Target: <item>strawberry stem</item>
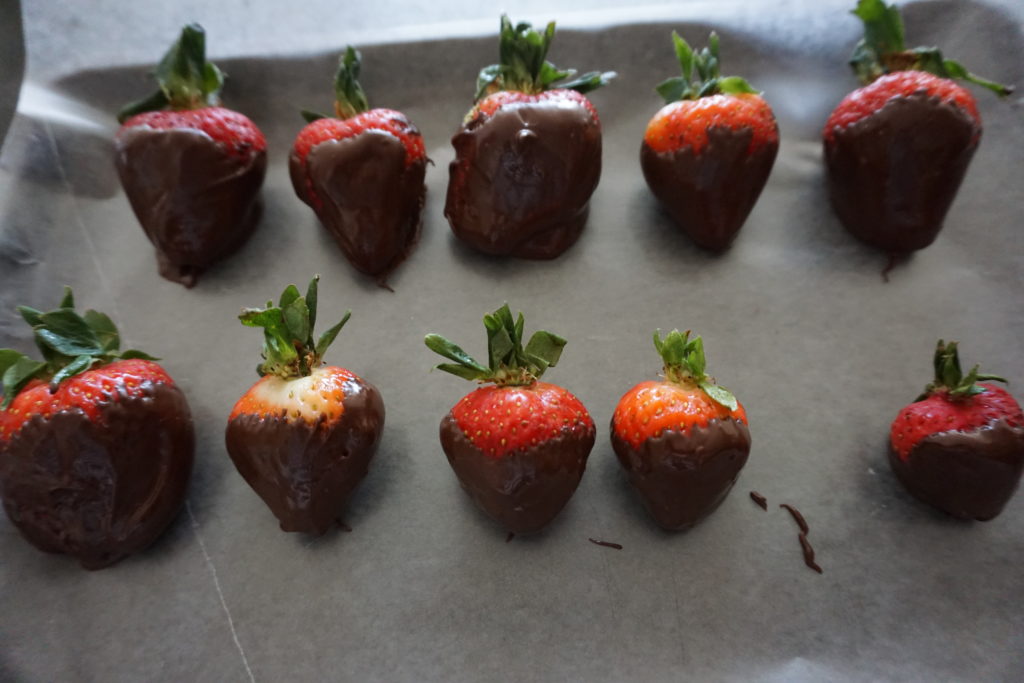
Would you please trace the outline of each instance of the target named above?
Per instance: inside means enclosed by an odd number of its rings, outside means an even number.
[[[435,368],[472,381],[495,383],[500,386],[531,384],[540,378],[548,368],[557,364],[566,340],[549,332],[541,330],[534,333],[524,348],[522,342],[524,327],[524,318],[521,312],[514,320],[507,303],[493,313],[485,315],[483,319],[488,338],[488,365],[484,366],[451,341],[438,334],[428,334],[424,340],[428,348],[454,362],[439,365]]]
[[[656,330],[653,337],[655,347],[664,362],[663,370],[665,378],[671,382],[689,387],[698,387],[708,395],[711,399],[733,411],[738,408],[738,402],[734,395],[723,387],[719,386],[705,373],[706,361],[702,337],[697,336],[690,340],[690,330],[683,333],[673,330],[662,339],[660,330]]]
[[[712,32],[709,37],[709,45],[696,54],[689,44],[674,30],[672,36],[675,51],[683,76],[666,79],[654,89],[669,103],[684,100],[693,100],[718,94],[759,94],[745,79],[737,76],[721,77],[719,70],[719,39],[716,33]]]
[[[1008,383],[1006,379],[996,375],[979,373],[979,365],[974,365],[966,375],[962,372],[958,354],[958,343],[953,341],[947,343],[939,339],[933,359],[935,374],[934,380],[926,386],[923,394],[916,399],[920,401],[935,393],[946,393],[952,400],[962,400],[985,392],[986,388],[976,382],[983,381],[996,381]]]
[[[159,360],[141,351],[131,349],[120,352],[120,337],[116,327],[109,317],[104,314],[90,309],[81,315],[74,311],[74,297],[70,287],[65,286],[62,301],[56,310],[45,312],[26,306],[19,306],[17,310],[34,331],[34,340],[44,359],[41,363],[13,349],[0,349],[0,373],[4,397],[0,407],[5,409],[26,384],[34,378],[49,378],[51,392],[56,391],[60,383],[97,365],[124,359]]]
[[[1002,98],[1013,92],[1013,88],[975,75],[958,62],[944,58],[938,47],[918,47],[908,50],[905,45],[904,28],[899,9],[894,5],[886,5],[883,0],[858,0],[857,7],[850,12],[861,19],[864,25],[864,38],[858,42],[849,62],[862,84],[869,84],[883,75],[897,71],[912,70],[924,71],[943,78],[965,80],[989,89]]]
[[[576,77],[576,69],[561,70],[545,59],[555,32],[555,22],[547,23],[543,34],[532,28],[531,24],[524,22],[513,25],[507,15],[502,14],[499,35],[499,63],[485,67],[480,71],[477,82],[476,101],[496,92],[504,90],[519,91],[530,94],[537,94],[553,88],[576,90],[581,93],[587,93],[605,85],[616,76],[615,72],[589,72]]]
[[[122,123],[135,114],[169,108],[173,110],[185,110],[219,105],[219,96],[224,80],[224,74],[213,64],[205,60],[205,31],[199,24],[192,23],[184,27],[180,36],[164,56],[154,71],[159,87],[158,91],[121,109],[117,120]]]
[[[335,110],[338,117],[342,119],[348,119],[370,109],[366,95],[358,81],[361,65],[361,54],[349,44],[339,60],[339,64],[335,77]]]

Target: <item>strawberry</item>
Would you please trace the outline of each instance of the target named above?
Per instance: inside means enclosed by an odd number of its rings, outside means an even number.
[[[601,166],[601,126],[595,109],[583,94],[606,84],[616,74],[591,72],[575,78],[575,70],[560,70],[545,60],[556,27],[552,21],[541,35],[527,23],[512,24],[503,14],[500,32],[500,63],[486,67],[479,73],[476,103],[451,141],[455,149],[444,212],[456,237],[483,253],[534,259],[555,258],[576,242],[585,224],[589,208],[589,199],[598,184]]]
[[[648,122],[641,148],[640,159],[645,178],[651,190],[685,234],[702,247],[721,251],[731,244],[758,199],[774,163],[779,143],[778,127],[771,107],[744,79],[734,76],[719,76],[718,36],[711,32],[708,47],[697,53],[674,31],[673,40],[683,76],[668,79],[655,88],[668,103]]]
[[[387,275],[403,260],[418,239],[425,193],[424,177],[427,159],[422,136],[414,124],[402,113],[391,109],[369,109],[367,98],[357,80],[361,63],[360,54],[349,45],[341,60],[335,78],[336,118],[303,112],[309,123],[296,137],[289,160],[289,170],[295,192],[303,202],[312,207],[323,225],[334,238],[346,257],[357,270],[379,278],[382,286]]]
[[[839,219],[849,232],[869,245],[894,253],[904,253],[924,248],[935,240],[980,140],[982,127],[973,95],[952,79],[962,79],[987,87],[1003,97],[1013,89],[975,76],[954,60],[944,59],[938,48],[905,49],[903,26],[898,9],[879,0],[860,0],[853,13],[865,23],[865,38],[858,43],[850,63],[864,86],[845,97],[828,118],[823,134],[830,200]]]
[[[319,276],[313,277],[303,298],[296,287],[290,284],[281,295],[278,307],[268,301],[266,309],[244,309],[239,317],[244,325],[264,328],[264,361],[257,369],[261,378],[235,403],[226,428],[226,448],[237,470],[277,517],[282,530],[323,535],[340,516],[351,493],[367,473],[368,466],[379,444],[386,412],[379,392],[374,386],[346,369],[321,364],[324,352],[350,317],[350,312],[313,342]]]
[[[185,26],[180,37],[163,58],[154,73],[161,89],[151,96],[122,108],[117,119],[123,124],[115,136],[116,166],[128,199],[147,236],[155,247],[160,275],[191,288],[206,268],[237,250],[252,232],[262,211],[257,197],[266,170],[266,141],[261,131],[246,116],[218,105],[223,76],[218,68],[205,60],[205,35],[202,27],[195,24]]]
[[[913,496],[955,517],[987,521],[997,516],[1016,490],[1024,470],[1024,414],[1015,399],[1003,389],[984,381],[1007,381],[998,376],[979,373],[977,364],[965,376],[961,369],[956,342],[945,343],[940,339],[934,356],[935,378],[916,401],[901,409],[891,426],[889,460],[895,474]]]
[[[715,510],[730,491],[748,458],[751,441],[745,409],[732,394],[705,374],[705,358],[702,338],[673,330],[663,339],[655,332],[654,343],[664,362],[664,380],[641,382],[624,394],[617,405],[611,421],[611,439],[614,450],[632,485],[639,492],[648,511],[658,524],[666,530],[687,530]]]
[[[0,375],[3,379],[3,401],[0,405],[0,497],[8,517],[30,543],[44,551],[72,555],[87,569],[103,568],[147,547],[169,526],[182,506],[194,459],[194,432],[188,402],[168,374],[148,354],[135,350],[120,351],[120,335],[109,317],[93,310],[76,314],[71,289],[67,288],[58,309],[46,312],[23,306],[18,310],[34,331],[35,341],[44,359],[41,363],[11,349],[0,349]]]
[[[428,334],[424,341],[431,350],[455,362],[438,365],[437,368],[463,378],[487,384],[461,398],[441,422],[440,433],[442,447],[463,488],[482,511],[511,533],[526,534],[540,531],[561,511],[579,484],[595,438],[595,425],[584,405],[566,389],[539,380],[548,367],[555,366],[567,341],[546,331],[535,331],[524,349],[522,342],[524,319],[521,313],[515,321],[507,304],[483,318],[488,337],[489,366],[482,365],[456,345],[438,334]]]

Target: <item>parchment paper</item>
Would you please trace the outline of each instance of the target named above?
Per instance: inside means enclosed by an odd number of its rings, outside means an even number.
[[[554,262],[484,258],[455,242],[442,215],[452,135],[470,103],[477,68],[495,61],[495,36],[365,46],[363,82],[373,104],[402,109],[422,128],[431,159],[423,241],[384,291],[354,271],[290,188],[285,160],[304,108],[328,110],[337,48],[319,54],[219,60],[230,77],[224,102],[252,116],[269,138],[264,220],[247,246],[189,290],[158,278],[152,252],[117,182],[112,161],[113,111],[148,90],[147,65],[114,64],[27,86],[0,156],[0,343],[30,351],[29,330],[13,312],[16,304],[55,306],[63,283],[74,285],[79,305],[107,311],[118,323],[127,344],[157,355],[188,396],[197,425],[197,463],[185,511],[151,550],[103,571],[88,573],[70,559],[39,553],[0,517],[0,680],[382,680],[619,681],[1017,680],[1024,677],[1024,494],[990,523],[961,523],[916,502],[897,484],[885,460],[888,424],[930,379],[932,349],[938,337],[961,340],[964,362],[1006,376],[1019,397],[1024,385],[1021,207],[1021,106],[976,92],[986,132],[939,240],[881,279],[885,256],[858,243],[839,226],[825,200],[819,134],[830,109],[856,84],[844,63],[860,29],[845,13],[790,12],[784,3],[775,12],[718,12],[697,20],[560,31],[550,57],[559,65],[619,71],[615,83],[592,96],[604,124],[604,171],[581,242]],[[282,533],[268,510],[235,471],[224,450],[223,432],[231,405],[255,379],[261,336],[236,322],[237,311],[276,296],[287,282],[304,283],[321,273],[321,322],[354,314],[328,356],[379,386],[388,409],[383,445],[345,518],[353,530],[315,539]],[[481,316],[506,301],[526,314],[528,331],[543,327],[571,340],[550,378],[579,395],[598,423],[598,440],[579,490],[561,516],[540,536],[512,540],[471,505],[446,463],[436,435],[440,418],[472,386],[429,368],[439,360],[421,344],[425,332],[442,332],[476,355],[485,352]],[[644,185],[637,159],[642,130],[660,102],[651,87],[677,70],[668,35],[673,28],[701,46],[712,27],[721,34],[724,69],[763,88],[779,119],[783,143],[771,179],[733,248],[719,257],[702,252],[674,229]],[[715,514],[687,534],[664,534],[649,520],[615,462],[606,427],[620,394],[661,369],[649,336],[675,327],[704,335],[711,372],[746,404],[751,423],[753,452],[732,494]],[[911,4],[904,12],[911,44],[938,44],[982,75],[1024,87],[1024,39],[1018,18],[973,1]],[[824,575],[806,569],[785,501],[803,510]],[[765,513],[747,497],[753,488],[769,498]],[[593,545],[587,538],[621,543],[622,551]]]

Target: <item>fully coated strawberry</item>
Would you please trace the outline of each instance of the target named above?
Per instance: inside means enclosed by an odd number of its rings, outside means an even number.
[[[349,45],[340,62],[335,78],[335,118],[304,112],[309,123],[296,137],[289,161],[290,175],[296,194],[311,207],[352,265],[361,272],[377,277],[382,284],[389,273],[403,261],[419,237],[425,192],[424,178],[427,159],[422,136],[414,124],[402,113],[391,109],[370,109],[365,95],[358,82],[361,60],[359,53]]]
[[[623,395],[614,412],[611,423],[611,439],[614,450],[631,483],[641,496],[648,511],[658,524],[667,530],[688,529],[715,510],[732,488],[748,458],[751,441],[745,409],[732,394],[705,374],[705,357],[702,339],[674,330],[663,339],[657,331],[654,336],[654,344],[664,363],[662,380],[641,382]]]
[[[977,364],[965,376],[961,369],[956,342],[943,343],[940,339],[934,356],[935,378],[916,401],[901,410],[891,426],[889,458],[893,471],[909,492],[922,501],[959,518],[987,521],[1000,513],[1018,486],[1024,467],[1024,415],[1019,405],[1007,391],[985,381],[1007,381],[995,375],[979,374]]]
[[[293,284],[285,288],[276,307],[269,300],[265,309],[244,309],[239,317],[244,325],[264,328],[264,362],[257,367],[261,378],[237,401],[229,417],[226,432],[227,451],[238,471],[278,518],[282,530],[322,535],[339,519],[350,496],[368,472],[369,463],[378,448],[386,411],[378,389],[344,367],[323,366],[322,356],[350,316],[350,312],[314,342],[319,276],[311,281],[304,297]]]
[[[718,36],[712,32],[708,46],[696,54],[675,31],[672,40],[684,76],[667,79],[656,88],[668,103],[648,122],[639,157],[645,178],[651,190],[685,234],[702,247],[720,251],[731,244],[750,213],[766,183],[778,151],[779,140],[778,127],[771,107],[744,79],[734,76],[719,76]]]
[[[552,21],[541,35],[526,22],[513,26],[507,16],[502,16],[500,34],[500,62],[480,71],[475,104],[454,137],[455,159],[450,165],[445,214],[456,237],[483,253],[535,259],[553,259],[575,243],[584,227],[589,209],[589,199],[598,183],[601,169],[601,128],[596,111],[584,94],[607,83],[616,74],[591,72],[575,78],[575,70],[560,70],[545,59],[556,27]]]
[[[11,349],[0,349],[0,375],[3,379],[3,401],[0,407],[0,496],[9,519],[29,542],[44,551],[72,555],[87,569],[103,568],[147,547],[170,525],[183,504],[194,458],[193,422],[185,396],[153,358],[137,350],[120,351],[120,335],[109,317],[93,310],[76,314],[71,289],[67,288],[59,308],[46,312],[23,306],[18,311],[33,328],[35,341],[44,359],[41,363]]]
[[[201,27],[195,24],[184,27],[180,38],[163,57],[155,72],[160,89],[151,96],[127,106],[118,114],[122,125],[115,138],[116,165],[125,193],[146,235],[155,246],[160,275],[191,288],[205,269],[237,250],[253,231],[261,211],[258,195],[266,170],[266,141],[261,131],[244,115],[218,105],[223,76],[218,68],[205,60],[205,34]]]
[[[524,321],[521,313],[514,319],[507,304],[483,318],[488,337],[488,366],[481,365],[455,344],[437,334],[426,335],[426,346],[453,362],[436,367],[462,378],[486,384],[458,401],[440,423],[441,444],[462,487],[482,511],[511,533],[524,534],[540,531],[563,509],[578,485],[595,438],[595,425],[584,405],[566,389],[539,380],[547,369],[557,364],[566,340],[545,331],[536,331],[524,348],[522,344]]]
[[[865,35],[856,48],[850,63],[864,86],[846,96],[831,114],[823,131],[829,194],[833,209],[846,229],[865,243],[892,253],[903,253],[925,248],[935,240],[981,138],[982,125],[973,96],[953,79],[961,79],[984,86],[1003,96],[1013,89],[976,77],[955,61],[944,58],[936,47],[905,49],[902,20],[896,6],[886,6],[882,0],[860,0],[853,13],[864,22]]]

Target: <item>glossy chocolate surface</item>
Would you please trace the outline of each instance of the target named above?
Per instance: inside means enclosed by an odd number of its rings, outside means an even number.
[[[881,110],[833,133],[833,140],[824,144],[830,199],[835,213],[850,232],[869,245],[892,252],[908,252],[926,247],[936,239],[977,146],[982,129],[971,117],[960,109],[923,94],[890,99]]]
[[[266,152],[261,150],[247,160],[228,155],[218,143],[202,132],[183,129],[154,129],[138,127],[122,131],[115,140],[116,165],[126,194],[134,212],[147,236],[155,247],[160,274],[167,279],[191,287],[208,267],[237,250],[251,234],[260,216],[261,206],[258,195],[266,170]]]
[[[896,476],[911,494],[920,500],[958,518],[985,521],[993,519],[1000,513],[1017,488],[1024,470],[1024,428],[1010,426],[1003,420],[997,420],[987,427],[971,432],[947,432],[927,437],[914,446],[906,460],[901,459],[890,446],[889,461]]]
[[[613,426],[611,430],[611,439],[614,450],[632,485],[639,492],[647,510],[662,528],[673,531],[688,529],[715,510],[729,493],[749,455],[751,440],[747,425],[731,418],[710,420],[707,427],[694,427],[686,434],[673,430],[665,430],[660,436],[645,440],[639,448],[634,448],[616,434]]]
[[[766,183],[778,151],[778,141],[769,142],[750,152],[752,130],[733,130],[722,127],[709,128],[707,146],[697,155],[689,148],[672,152],[655,152],[644,142],[641,147],[640,162],[647,184],[677,225],[699,246],[713,250],[723,250],[731,244],[753,208]]]
[[[600,125],[585,108],[574,102],[544,102],[507,105],[485,119],[465,125],[452,139],[456,157],[450,165],[445,215],[455,236],[483,253],[534,259],[554,259],[576,242],[586,223],[590,198],[600,179],[602,146]]]
[[[406,166],[406,149],[399,139],[385,132],[371,130],[344,140],[323,142],[312,149],[308,155],[306,172],[293,150],[289,160],[289,169],[295,193],[316,211],[318,218],[335,240],[350,263],[359,271],[382,279],[403,261],[419,238],[425,191],[424,181],[426,162],[423,158]],[[320,202],[309,196],[310,187]]]
[[[372,385],[357,377],[344,383],[343,414],[333,426],[283,418],[240,415],[229,422],[226,432],[227,450],[237,470],[268,506],[277,518],[283,531],[322,535],[339,519],[351,494],[367,473],[369,464],[377,449],[384,424],[385,410],[379,391]]]
[[[441,421],[440,434],[442,447],[462,487],[481,510],[508,531],[518,535],[538,532],[556,517],[570,499],[579,484],[595,439],[594,427],[580,435],[565,435],[523,451],[517,451],[496,459],[484,454],[468,440],[450,413]]]
[[[9,442],[0,445],[0,496],[9,519],[32,544],[45,551],[75,556],[86,569],[100,569],[146,548],[170,525],[183,504],[195,456],[193,425],[186,398],[176,386],[146,383],[141,398],[126,398],[101,407],[102,427],[77,410],[61,412],[47,419],[38,416],[29,420]]]

